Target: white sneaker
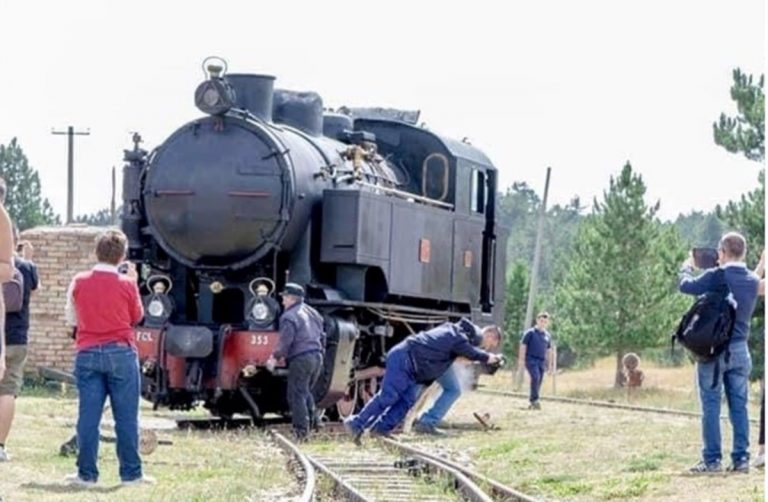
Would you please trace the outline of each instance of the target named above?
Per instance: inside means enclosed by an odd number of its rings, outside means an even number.
[[[0,462],[6,462],[11,460],[11,456],[7,453],[4,447],[0,447]]]
[[[759,468],[763,468],[765,465],[765,461],[764,454],[760,454],[758,455],[757,455],[753,463],[753,467]]]
[[[156,479],[147,475],[143,475],[142,477],[132,480],[126,481],[122,481],[121,484],[123,486],[135,486],[148,485],[152,485],[156,484]]]
[[[95,481],[88,481],[80,478],[79,474],[75,473],[76,474],[67,475],[65,478],[65,482],[71,485],[77,486],[85,488],[90,488],[96,486],[97,482]]]

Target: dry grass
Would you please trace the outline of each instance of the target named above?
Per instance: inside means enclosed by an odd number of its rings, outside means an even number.
[[[728,500],[764,500],[763,471],[755,471],[747,475],[724,475],[713,477],[687,477],[682,472],[699,458],[700,431],[697,419],[546,402],[540,412],[528,411],[524,399],[469,393],[459,401],[448,417],[449,422],[475,426],[472,411],[488,412],[501,430],[494,432],[451,430],[448,438],[428,443],[430,448],[445,451],[463,463],[471,461],[475,468],[500,481],[548,500],[592,501],[597,500]],[[6,500],[166,500],[171,501],[242,500],[278,501],[296,493],[298,486],[286,467],[285,456],[259,432],[161,432],[161,436],[174,442],[173,446],[160,446],[154,454],[145,458],[146,473],[158,477],[157,487],[119,488],[113,444],[104,444],[101,451],[102,487],[96,491],[77,490],[63,485],[63,476],[74,471],[74,459],[58,457],[58,446],[71,435],[77,407],[74,398],[27,394],[19,400],[18,415],[9,445],[14,461],[0,465],[0,495]],[[631,403],[696,410],[698,406],[692,389],[694,368],[646,368],[645,389],[631,397]],[[626,392],[613,390],[613,361],[601,361],[595,369],[561,374],[557,378],[558,394],[627,401]],[[511,374],[504,373],[483,380],[482,384],[501,389],[511,389]],[[731,444],[730,425],[723,421],[723,442],[726,458]],[[340,447],[336,445],[316,443],[317,452]],[[552,392],[549,376],[544,385],[545,394]],[[751,404],[752,417],[757,417],[757,402]],[[423,441],[421,437],[409,436],[405,439]],[[153,416],[145,407],[144,417]],[[347,442],[339,448],[353,448]],[[752,437],[757,438],[756,425]]]
[[[542,411],[528,411],[525,399],[469,393],[459,401],[448,417],[448,423],[474,424],[473,411],[488,412],[501,430],[492,432],[449,430],[451,436],[428,444],[435,449],[441,449],[453,456],[470,456],[477,469],[491,477],[530,494],[550,500],[592,501],[597,500],[697,500],[739,501],[764,500],[763,470],[754,470],[748,475],[721,475],[713,477],[688,477],[684,470],[698,460],[701,446],[698,419],[600,408],[544,401]],[[692,410],[697,408],[694,395],[686,383],[693,384],[692,367],[680,368],[646,368],[646,389],[632,397],[632,403]],[[626,391],[612,391],[613,376],[611,363],[603,361],[595,369],[558,375],[558,395],[582,396],[626,401]],[[480,382],[493,388],[506,389],[511,388],[511,375],[507,372]],[[730,425],[723,421],[723,443],[726,465],[731,443]],[[757,428],[755,424],[751,436],[756,443]],[[551,393],[551,381],[545,381],[546,390]],[[420,437],[411,436],[410,440],[425,441]]]
[[[554,377],[547,375],[542,386],[542,396],[553,395],[580,398],[598,399],[645,406],[663,407],[688,411],[700,411],[695,382],[695,367],[689,364],[679,367],[659,367],[643,364],[642,368],[645,374],[645,380],[641,389],[634,389],[631,393],[624,389],[613,389],[615,361],[612,357],[598,360],[593,368],[575,371],[560,372]],[[481,384],[493,389],[502,390],[513,390],[513,378],[511,372],[501,372],[496,377],[483,379]],[[750,417],[759,417],[760,389],[759,383],[752,383],[750,395]],[[527,392],[529,383],[526,375],[521,391]]]
[[[275,501],[297,490],[298,486],[286,467],[286,457],[261,433],[184,431],[160,432],[161,438],[173,441],[171,446],[162,445],[151,455],[144,457],[144,471],[158,479],[156,486],[120,488],[114,444],[101,443],[99,464],[101,475],[98,488],[86,490],[69,487],[63,483],[64,476],[76,471],[74,458],[58,457],[59,445],[72,435],[76,411],[76,399],[37,395],[33,397],[23,396],[18,400],[17,416],[8,446],[13,457],[11,462],[0,464],[0,497],[7,501],[49,500],[64,501],[96,500],[127,501],[143,500],[164,501],[252,500]],[[142,413],[145,418],[153,416],[146,406]]]

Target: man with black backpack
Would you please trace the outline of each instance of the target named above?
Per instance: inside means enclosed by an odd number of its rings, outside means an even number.
[[[713,301],[722,307],[710,307],[708,312],[715,311],[714,322],[709,323],[712,340],[710,354],[703,354],[692,349],[697,359],[697,373],[702,412],[702,433],[703,445],[701,461],[690,469],[690,473],[699,474],[722,472],[721,457],[720,407],[723,387],[728,401],[730,419],[733,429],[732,463],[728,471],[745,473],[749,472],[749,423],[747,407],[751,359],[747,344],[751,319],[757,298],[759,278],[745,267],[746,243],[742,235],[731,231],[721,238],[718,248],[718,266],[707,270],[699,276],[692,276],[695,266],[691,258],[683,264],[679,288],[682,293],[694,295],[708,295],[696,301],[701,311],[694,313],[695,307],[684,318],[676,336],[683,339],[688,335],[707,335],[701,332],[707,318],[706,308],[701,306],[704,300]],[[735,311],[729,311],[728,303],[735,304]]]

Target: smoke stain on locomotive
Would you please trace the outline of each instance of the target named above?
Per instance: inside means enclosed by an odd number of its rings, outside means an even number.
[[[382,108],[346,108],[326,112],[320,95],[274,88],[274,76],[226,73],[226,62],[206,66],[207,78],[195,92],[195,104],[204,116],[180,127],[150,153],[141,147],[141,137],[135,133],[133,148],[124,152],[122,227],[129,239],[129,258],[141,266],[140,284],[148,316],[135,330],[142,370],[142,395],[157,407],[186,410],[200,403],[214,415],[227,419],[241,412],[260,422],[267,413],[287,414],[285,365],[269,369],[266,364],[278,341],[280,306],[274,295],[289,280],[305,286],[308,302],[324,314],[327,336],[324,369],[313,393],[317,402],[331,416],[348,415],[376,393],[387,349],[412,333],[465,315],[479,324],[499,323],[503,316],[506,230],[495,222],[497,170],[483,152],[467,143],[447,138],[417,125],[420,113]]]

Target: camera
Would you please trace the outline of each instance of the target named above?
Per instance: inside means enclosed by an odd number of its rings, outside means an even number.
[[[119,274],[127,274],[129,270],[129,264],[128,262],[124,262],[119,265],[118,265],[117,269]]]
[[[706,269],[718,267],[718,253],[716,249],[712,248],[693,248],[692,253],[695,266],[700,269]]]

